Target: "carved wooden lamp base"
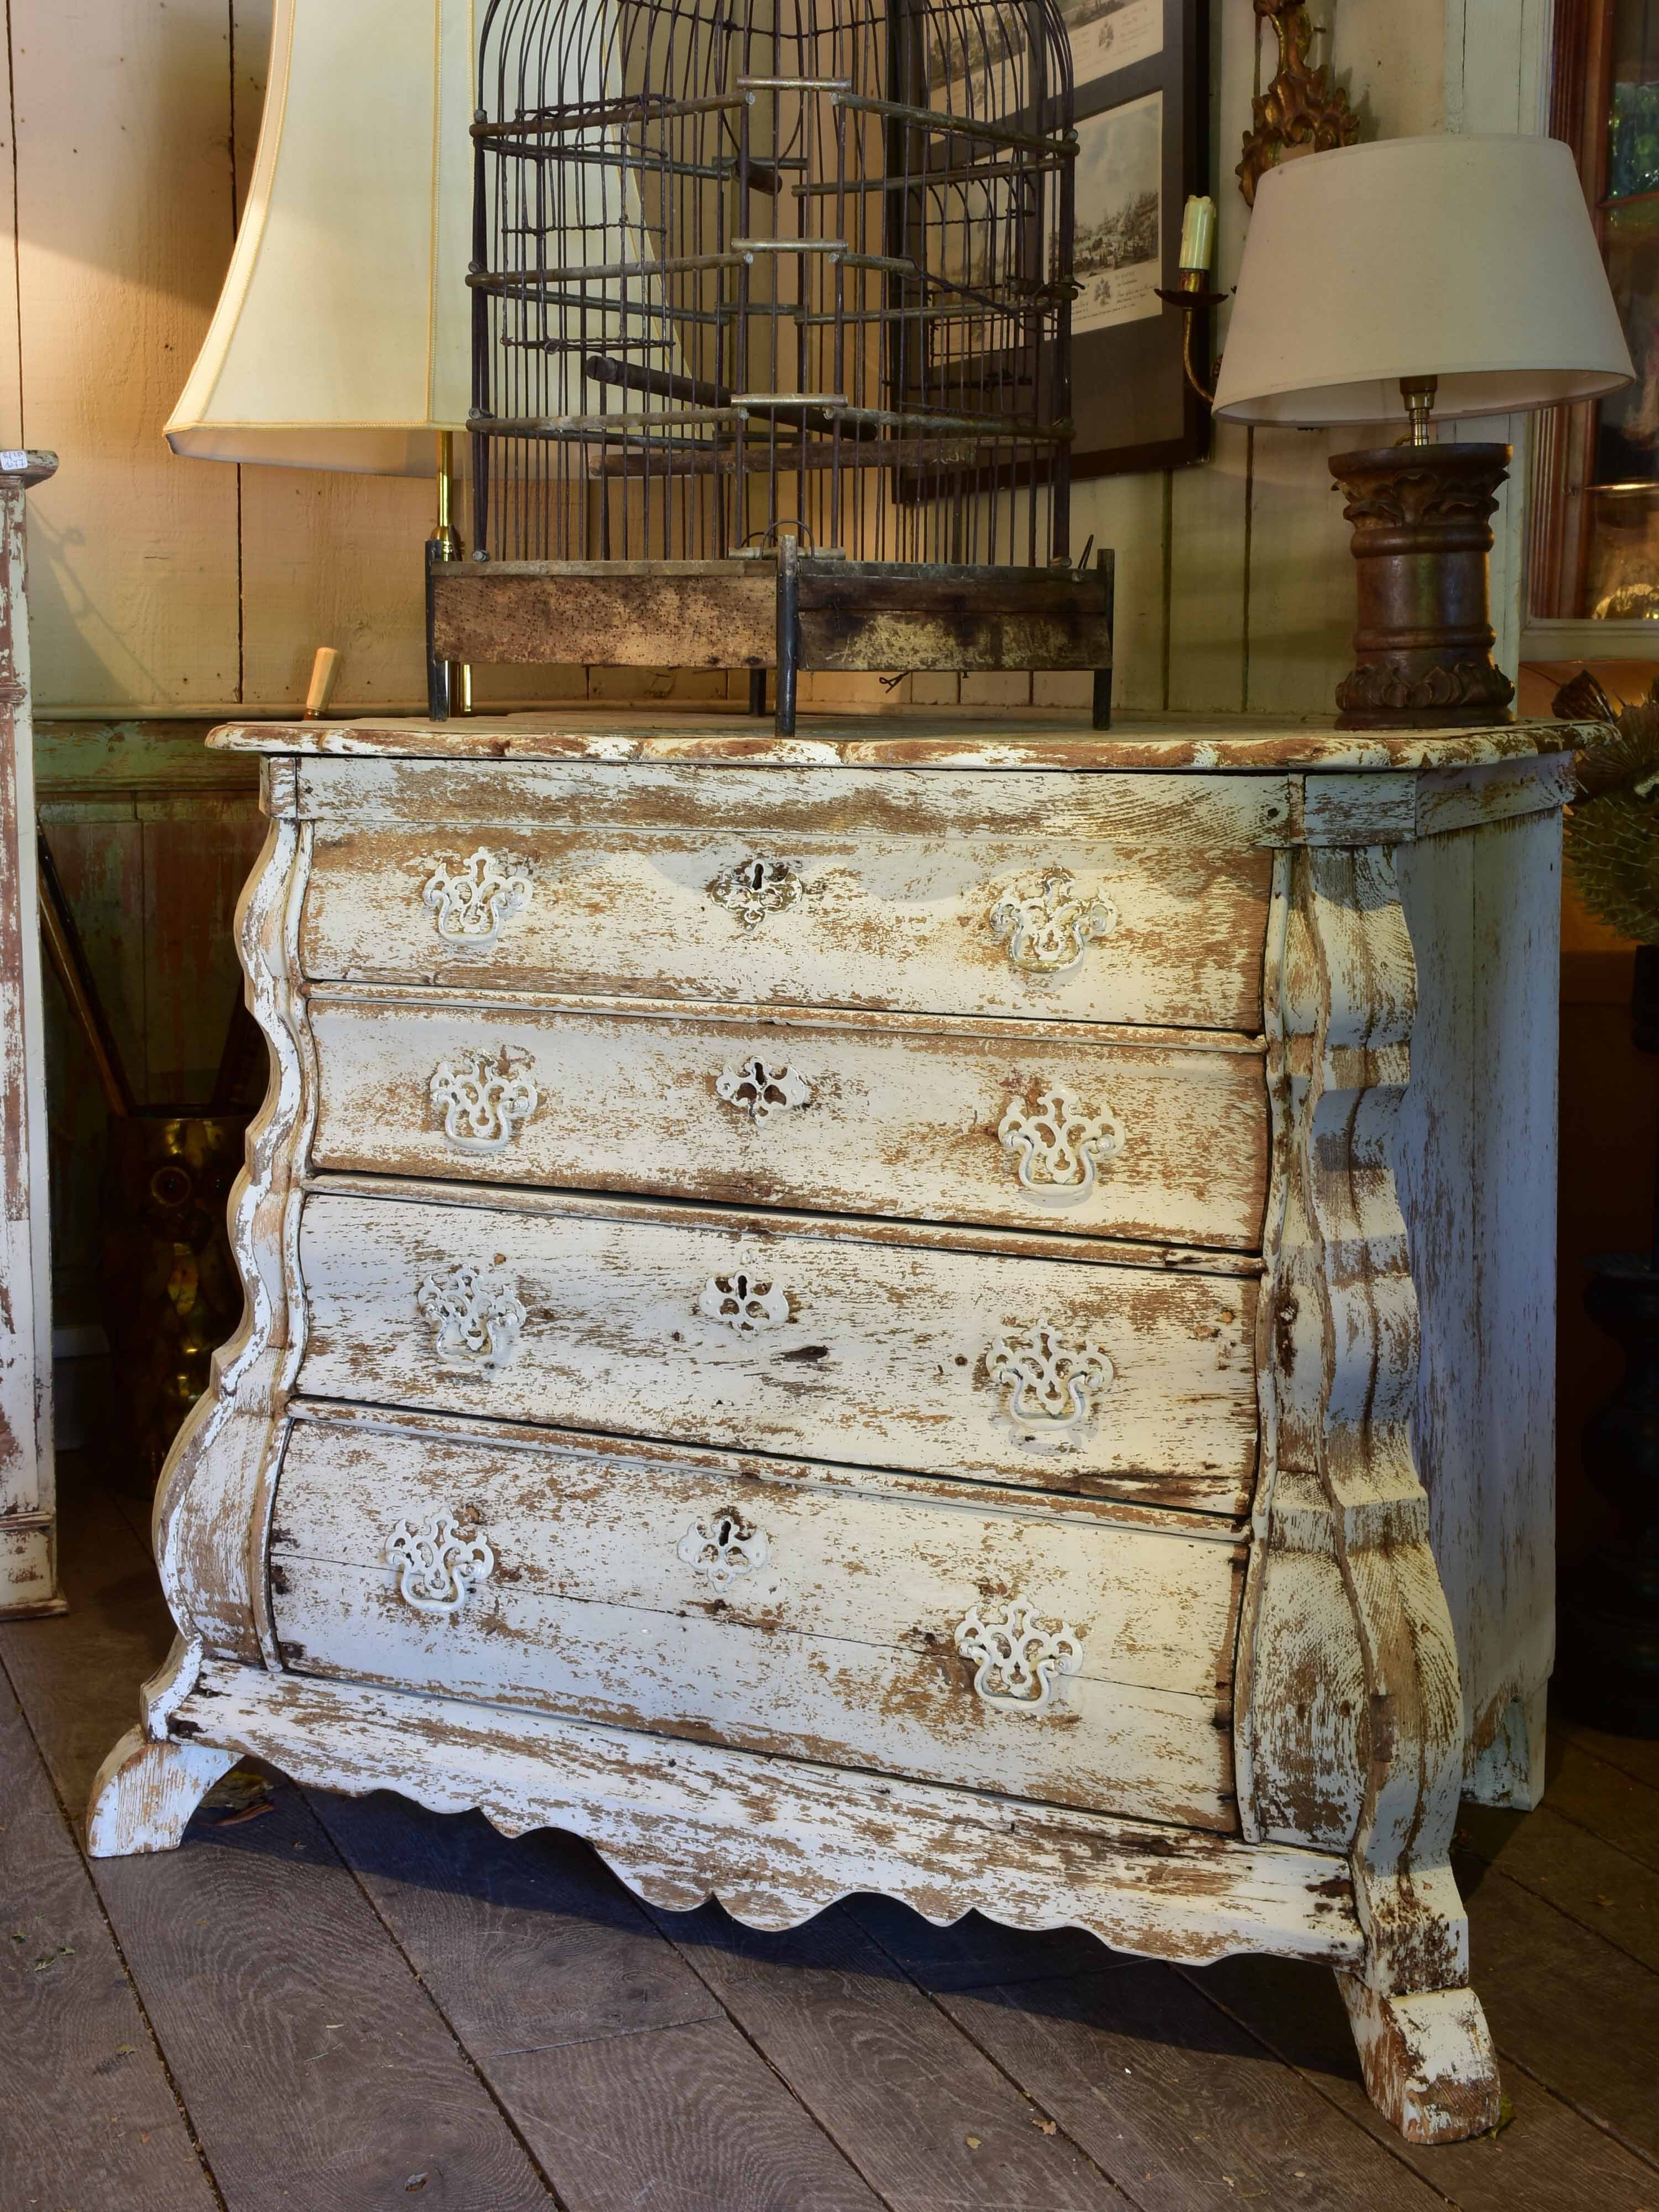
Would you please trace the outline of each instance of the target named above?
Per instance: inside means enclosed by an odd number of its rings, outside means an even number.
[[[1489,592],[1490,520],[1512,454],[1507,444],[1397,445],[1332,456],[1331,471],[1347,496],[1344,514],[1352,523],[1358,591],[1356,665],[1337,688],[1338,727],[1346,729],[1434,728],[1508,721],[1514,686],[1492,663]]]

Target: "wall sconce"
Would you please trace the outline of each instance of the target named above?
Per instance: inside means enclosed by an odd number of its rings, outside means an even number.
[[[1200,378],[1194,365],[1194,325],[1199,313],[1222,305],[1230,295],[1212,290],[1208,280],[1213,264],[1218,215],[1217,202],[1206,196],[1194,196],[1185,203],[1180,248],[1178,289],[1156,288],[1158,298],[1179,308],[1185,319],[1182,358],[1187,381],[1207,405],[1213,403],[1214,391]]]
[[[1309,52],[1314,33],[1304,0],[1254,0],[1256,18],[1272,23],[1278,46],[1278,69],[1266,91],[1253,100],[1253,126],[1245,135],[1237,175],[1245,204],[1253,207],[1260,178],[1286,157],[1350,146],[1357,141],[1358,122],[1341,88],[1330,82],[1325,66],[1310,64]],[[1213,263],[1217,204],[1208,198],[1193,198],[1186,204],[1182,236],[1178,289],[1158,288],[1158,297],[1179,308],[1185,319],[1182,358],[1187,381],[1206,404],[1213,404],[1213,392],[1194,369],[1194,323],[1200,313],[1222,305],[1230,294],[1212,290],[1207,281]]]

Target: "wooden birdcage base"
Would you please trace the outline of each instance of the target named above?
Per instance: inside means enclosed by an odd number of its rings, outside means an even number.
[[[792,734],[799,672],[1091,670],[1095,675],[1095,726],[1109,726],[1113,556],[1103,553],[1091,568],[876,563],[800,552],[791,536],[775,556],[707,561],[477,562],[429,557],[428,576],[430,714],[441,720],[448,711],[447,665],[457,662],[776,670],[776,730]]]

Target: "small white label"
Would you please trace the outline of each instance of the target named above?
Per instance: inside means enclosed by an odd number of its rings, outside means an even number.
[[[7,449],[0,451],[0,472],[14,473],[26,471],[30,464],[30,454],[25,450]]]

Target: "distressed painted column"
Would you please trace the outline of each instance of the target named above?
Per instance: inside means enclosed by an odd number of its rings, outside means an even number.
[[[64,1611],[57,1578],[52,1436],[47,1139],[41,972],[36,914],[37,860],[25,557],[25,490],[52,475],[58,462],[51,453],[0,451],[0,1618],[24,1617]]]

